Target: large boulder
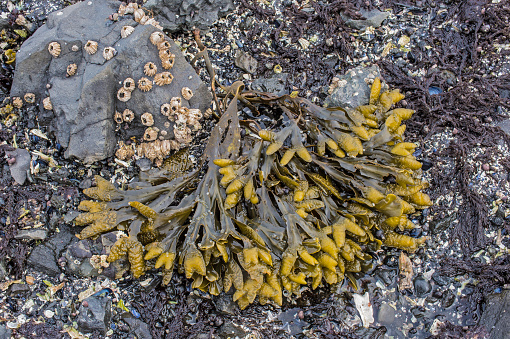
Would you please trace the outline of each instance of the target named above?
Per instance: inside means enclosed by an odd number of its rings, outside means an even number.
[[[22,46],[16,57],[16,66],[11,95],[23,97],[27,93],[34,93],[39,109],[39,122],[50,127],[50,131],[54,132],[61,145],[67,148],[66,157],[74,157],[89,163],[112,156],[116,145],[114,114],[129,109],[135,113],[135,120],[117,127],[123,137],[142,136],[146,127],[141,124],[140,117],[145,111],[154,115],[155,125],[166,139],[173,139],[173,122],[169,124],[167,117],[160,114],[161,105],[170,102],[171,97],[181,97],[182,87],[189,87],[194,94],[190,101],[182,99],[182,105],[191,108],[198,108],[203,112],[210,105],[211,97],[206,86],[185,59],[177,45],[170,39],[170,50],[175,56],[174,66],[170,71],[174,78],[171,84],[162,86],[154,84],[150,91],[144,92],[137,88],[132,92],[130,101],[122,102],[117,99],[117,92],[126,78],[133,78],[135,82],[144,76],[144,65],[150,61],[156,64],[158,73],[163,71],[157,47],[150,42],[149,36],[158,29],[153,26],[137,24],[132,15],[120,16],[117,22],[108,18],[119,9],[120,2],[108,0],[83,1],[49,15],[47,23],[36,31]],[[83,48],[89,39],[98,43],[98,51],[91,56]],[[51,42],[59,43],[62,51],[58,57],[52,56],[47,48]],[[117,51],[113,59],[107,60],[103,57],[104,47],[112,47]],[[132,26],[135,30],[126,38],[121,38],[122,26]],[[66,68],[72,64],[77,64],[76,75],[67,76]],[[49,96],[53,110],[43,109],[42,101]]]

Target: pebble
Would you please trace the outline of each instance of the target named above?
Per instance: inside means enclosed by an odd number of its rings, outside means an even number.
[[[418,297],[423,297],[427,295],[431,290],[431,286],[430,282],[421,276],[417,276],[414,281],[414,286],[415,292]]]
[[[382,302],[380,308],[379,307],[378,317],[378,321],[379,323],[384,325],[388,325],[393,323],[395,319],[395,309],[389,305],[387,304],[389,303]]]
[[[482,168],[484,171],[489,171],[490,170],[490,166],[488,164],[484,164],[483,163]]]
[[[48,318],[52,318],[54,315],[56,313],[50,310],[45,310],[44,313],[45,317]]]

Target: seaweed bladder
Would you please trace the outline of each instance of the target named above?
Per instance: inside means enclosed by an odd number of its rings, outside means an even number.
[[[370,102],[354,109],[342,108],[327,109],[315,105],[303,98],[245,91],[241,82],[223,89],[221,107],[227,107],[212,132],[198,168],[191,172],[186,152],[181,151],[170,157],[160,169],[142,173],[139,182],[122,191],[104,179],[96,177],[97,186],[83,191],[93,200],[81,202],[80,208],[87,212],[77,217],[76,224],[89,225],[79,234],[81,238],[92,237],[119,227],[126,230],[126,237],[119,239],[111,250],[107,261],[114,261],[127,254],[133,276],[139,277],[148,269],[162,269],[163,283],[168,284],[175,268],[193,281],[191,286],[214,295],[232,290],[234,299],[243,308],[253,302],[282,304],[284,296],[299,295],[303,285],[310,285],[314,289],[323,284],[340,283],[346,276],[356,288],[355,274],[371,269],[372,254],[385,245],[413,252],[426,241],[425,237],[416,239],[405,235],[405,231],[414,227],[408,216],[432,203],[422,191],[428,184],[421,179],[421,165],[413,155],[415,144],[404,141],[405,121],[412,116],[413,110],[392,107],[404,97],[398,90],[381,92],[381,81],[377,78],[371,88]],[[257,115],[262,107],[280,115],[282,123],[275,129],[262,129],[255,123],[247,124],[239,119],[238,101]],[[385,236],[378,240],[374,235],[378,228]],[[241,137],[241,123],[247,132]]]

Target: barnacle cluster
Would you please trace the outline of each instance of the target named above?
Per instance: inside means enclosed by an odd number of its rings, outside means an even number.
[[[97,175],[95,187],[84,190],[85,194],[94,200],[83,201],[79,208],[85,212],[76,219],[77,225],[89,225],[80,232],[79,238],[93,237],[122,225],[127,233],[111,249],[108,261],[112,262],[127,254],[133,276],[140,277],[147,269],[162,268],[163,283],[169,283],[174,267],[192,281],[192,287],[214,295],[233,290],[233,299],[243,308],[258,299],[261,304],[270,302],[281,306],[284,296],[300,295],[303,285],[309,285],[314,289],[323,284],[335,284],[347,278],[357,288],[356,275],[367,271],[372,267],[372,254],[383,245],[414,252],[427,238],[415,238],[405,235],[405,231],[414,227],[408,216],[432,204],[429,197],[420,191],[428,186],[421,178],[421,165],[413,155],[416,144],[404,141],[405,121],[413,115],[413,110],[392,107],[404,97],[398,90],[381,92],[381,82],[377,77],[371,88],[370,102],[354,109],[342,108],[327,109],[315,105],[303,98],[242,91],[242,85],[236,83],[225,89],[223,107],[228,107],[212,132],[198,168],[190,171],[191,163],[185,150],[180,150],[165,161],[162,167],[141,174],[139,183],[131,184],[127,190],[121,190]],[[238,99],[256,115],[261,107],[268,108],[280,116],[282,123],[274,128],[262,128],[254,122],[244,125],[247,131],[242,137],[237,105]],[[375,237],[376,230],[382,230],[383,236]],[[172,103],[166,107],[172,112]]]

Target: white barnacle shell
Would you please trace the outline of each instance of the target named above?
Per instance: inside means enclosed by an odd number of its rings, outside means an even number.
[[[138,8],[138,4],[134,2],[130,3],[126,6],[124,14],[133,14],[135,10],[139,9]]]
[[[134,11],[134,18],[136,22],[140,23],[140,22],[144,16],[145,18],[145,11],[144,13],[143,9],[139,8]]]
[[[121,30],[121,36],[122,38],[126,38],[135,30],[134,27],[127,25],[129,26],[123,26]]]
[[[156,74],[157,70],[157,66],[152,62],[149,62],[145,64],[144,69],[144,74],[148,76],[153,76]]]
[[[47,110],[52,110],[53,108],[50,98],[51,97],[47,97],[43,99],[43,107]]]
[[[131,97],[131,91],[126,90],[124,87],[121,87],[118,91],[117,96],[118,100],[119,100],[122,102],[127,102]]]
[[[68,65],[67,68],[67,76],[70,76],[68,77],[75,75],[77,70],[77,65],[73,63],[73,64]]]
[[[150,79],[143,77],[138,81],[138,88],[143,91],[146,92],[152,89],[152,82]]]
[[[134,120],[135,116],[134,112],[128,109],[125,109],[122,114],[123,120],[126,122],[130,122]]]
[[[149,17],[145,15],[145,16],[142,17],[139,22],[142,25],[146,25],[147,23],[150,19]]]
[[[171,46],[170,45],[169,41],[165,40],[164,40],[160,42],[159,42],[157,46],[159,51],[164,50],[170,49]]]
[[[134,79],[130,78],[126,78],[123,83],[123,88],[124,88],[128,91],[132,92],[136,87],[136,83],[135,83]]]
[[[122,113],[121,113],[117,111],[116,112],[114,116],[114,119],[117,124],[122,124],[120,123],[124,122],[124,119]]]
[[[150,40],[152,44],[158,46],[159,43],[163,41],[164,41],[164,36],[163,32],[157,31],[155,32],[153,32],[150,36]]]
[[[171,105],[167,103],[161,106],[161,114],[165,115],[163,116],[168,116],[170,115],[172,111],[171,110]]]
[[[24,95],[24,98],[25,102],[30,103],[28,104],[33,104],[35,101],[35,94],[29,92]]]
[[[154,76],[154,81],[156,85],[160,86],[167,85],[171,83],[173,79],[173,75],[169,72],[161,72],[163,73],[156,74],[155,78]]]
[[[126,13],[126,6],[125,4],[121,4],[119,7],[118,11],[117,13],[121,16],[125,15]]]
[[[173,67],[175,59],[175,57],[176,56],[172,55],[167,59],[161,60],[162,67],[167,70],[171,69]]]
[[[12,105],[16,108],[22,108],[23,104],[23,102],[21,98],[19,97],[13,97],[12,100]]]
[[[98,48],[98,43],[94,41],[90,40],[88,40],[84,47],[85,51],[89,54],[92,55],[96,53]]]
[[[154,119],[152,114],[148,112],[142,114],[141,119],[142,124],[149,127],[153,125],[154,123]]]
[[[112,59],[115,55],[116,51],[113,47],[105,47],[103,51],[103,55],[104,59],[108,61],[108,60]]]
[[[61,47],[59,43],[57,42],[51,42],[48,46],[48,50],[50,54],[54,57],[58,57],[59,56],[61,51]]]
[[[193,94],[192,90],[191,89],[187,87],[183,87],[181,91],[182,97],[187,100],[190,100],[192,98]]]
[[[159,129],[154,127],[148,127],[145,131],[144,136],[144,140],[147,141],[152,141],[156,140],[158,135]]]
[[[79,46],[77,45],[73,45],[71,49],[75,52],[79,50]]]

